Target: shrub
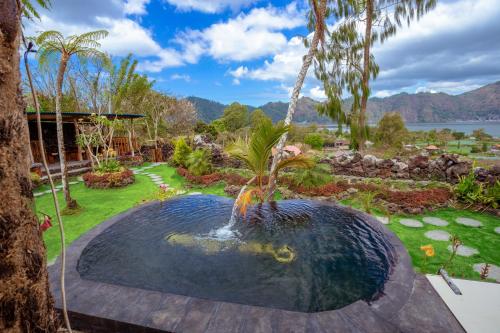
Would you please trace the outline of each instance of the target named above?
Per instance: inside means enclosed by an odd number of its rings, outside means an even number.
[[[460,177],[458,183],[455,187],[455,192],[458,199],[467,203],[473,204],[479,201],[483,191],[482,184],[476,182],[474,172],[472,169],[468,175]]]
[[[304,169],[296,171],[293,175],[291,180],[294,186],[301,186],[307,189],[309,189],[320,186],[326,184],[332,180],[330,175],[326,171],[320,167],[315,167],[310,169]]]
[[[198,149],[189,154],[186,160],[186,164],[188,167],[189,172],[196,176],[201,176],[207,174],[211,171],[212,167],[210,160],[210,155],[208,151],[202,149]]]
[[[187,144],[184,138],[180,137],[175,143],[175,147],[174,149],[173,160],[174,164],[179,165],[177,166],[187,167],[187,166],[186,162],[189,155],[192,151],[190,147]]]
[[[309,145],[314,149],[316,149],[318,150],[322,148],[324,144],[324,141],[321,135],[317,133],[310,133],[305,136],[304,142]]]
[[[31,181],[34,187],[36,187],[40,186],[42,182],[39,174],[35,172],[30,172],[30,175]]]
[[[100,166],[96,167],[96,172],[101,174],[108,173],[115,173],[123,170],[123,167],[121,167],[118,161],[110,159],[105,162],[103,162]]]
[[[132,171],[127,169],[123,169],[117,172],[113,172],[99,173],[100,172],[92,173],[90,172],[83,175],[83,179],[86,186],[90,188],[105,188],[122,187],[127,185],[133,183],[135,179]]]

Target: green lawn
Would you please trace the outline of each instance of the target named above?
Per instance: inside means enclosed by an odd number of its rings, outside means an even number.
[[[472,265],[476,263],[485,262],[500,266],[500,235],[494,232],[494,228],[500,226],[500,220],[490,215],[467,211],[453,209],[449,208],[431,212],[425,215],[439,217],[450,222],[447,227],[436,227],[424,223],[424,228],[409,228],[398,223],[401,216],[395,216],[388,227],[396,233],[405,245],[412,258],[416,270],[422,272],[435,272],[448,259],[450,254],[446,248],[450,242],[435,241],[425,238],[424,233],[430,230],[439,229],[444,230],[451,234],[457,234],[466,246],[478,249],[480,253],[471,257],[463,257],[457,256],[449,269],[450,273],[456,276],[472,279],[478,279],[479,275],[472,270]],[[118,189],[87,189],[82,182],[71,186],[72,194],[82,208],[81,212],[75,215],[63,216],[67,245],[71,244],[75,239],[103,221],[140,203],[144,200],[154,199],[158,188],[146,175],[138,174],[134,184]],[[187,187],[183,178],[177,175],[175,168],[164,165],[160,165],[146,171],[162,176],[164,181],[174,188],[207,194],[225,195],[223,182],[207,187]],[[58,228],[54,227],[44,232],[44,238],[47,248],[49,261],[54,260],[60,252]],[[37,211],[54,216],[53,204],[49,193],[35,199]],[[480,228],[474,228],[463,226],[454,222],[456,217],[469,217],[481,221],[484,226]],[[436,255],[425,262],[420,246],[430,244],[435,248]],[[62,191],[58,192],[60,203],[63,203]],[[423,215],[410,217],[418,220],[422,219]],[[47,187],[38,190],[45,190]]]

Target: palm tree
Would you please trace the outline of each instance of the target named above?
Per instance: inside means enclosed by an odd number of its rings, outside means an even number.
[[[240,205],[244,213],[253,196],[257,197],[260,202],[264,202],[265,194],[264,177],[266,176],[273,147],[277,144],[281,137],[288,131],[289,126],[279,125],[274,126],[267,122],[262,122],[252,135],[249,144],[245,143],[241,139],[228,147],[228,153],[244,162],[247,168],[253,172],[254,176],[249,183],[255,183],[256,187],[240,194],[236,204]],[[313,166],[314,162],[302,154],[286,158],[282,158],[269,176],[277,177],[278,172],[286,167],[309,168]]]
[[[71,198],[68,180],[67,168],[65,154],[62,117],[61,111],[62,89],[66,70],[71,57],[75,55],[80,59],[97,58],[104,57],[104,54],[98,50],[101,44],[96,41],[107,36],[108,32],[104,30],[99,30],[77,35],[73,35],[65,38],[59,31],[45,31],[35,38],[35,41],[38,46],[38,57],[41,65],[45,64],[54,57],[60,56],[56,85],[56,97],[55,101],[56,107],[56,119],[59,157],[61,169],[63,188],[66,204],[69,209],[73,209],[77,207],[76,201]]]
[[[2,191],[0,203],[0,243],[1,289],[0,296],[0,327],[3,332],[26,332],[30,331],[49,332],[57,331],[57,316],[53,307],[53,302],[50,292],[46,264],[46,255],[38,220],[33,211],[33,198],[28,167],[29,143],[27,124],[24,114],[25,105],[19,88],[21,83],[19,46],[21,38],[21,16],[24,11],[21,2],[14,0],[0,1],[0,168],[0,187]]]
[[[304,58],[302,66],[297,78],[292,94],[288,108],[287,115],[284,121],[284,126],[289,126],[291,122],[296,109],[297,102],[308,70],[317,51],[318,46],[320,42],[324,43],[324,38],[326,30],[327,4],[327,0],[309,0],[312,9],[309,16],[309,28],[314,31],[313,37],[307,54]],[[276,186],[276,178],[275,176],[277,167],[283,157],[283,149],[287,139],[288,127],[284,127],[287,129],[281,135],[277,144],[277,153],[275,154],[272,162],[270,175],[268,185],[268,199],[272,199]]]

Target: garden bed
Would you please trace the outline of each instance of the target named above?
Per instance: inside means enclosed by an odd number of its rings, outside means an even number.
[[[104,173],[98,172],[89,172],[83,175],[83,179],[86,186],[90,188],[114,188],[123,187],[128,185],[134,183],[135,179],[133,172],[131,170],[123,168],[123,170],[116,172],[108,172]]]

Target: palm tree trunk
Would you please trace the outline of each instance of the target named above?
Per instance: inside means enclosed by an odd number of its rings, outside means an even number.
[[[321,37],[322,31],[320,33],[317,28],[314,33],[312,41],[307,54],[303,61],[302,67],[298,75],[292,94],[284,124],[285,126],[289,126],[291,124],[293,116],[295,112],[300,93],[302,87],[309,68],[311,64],[319,43]],[[276,178],[275,171],[278,164],[282,159],[283,155],[283,149],[287,140],[288,130],[281,137],[277,145],[277,153],[274,155],[269,176],[267,200],[272,200],[276,188]],[[324,14],[326,10],[326,0],[321,0],[319,8],[320,12]]]
[[[54,182],[48,167],[43,140],[43,134],[41,120],[40,109],[29,66],[27,55],[30,50],[28,49],[25,53],[24,59],[25,63],[26,72],[33,99],[33,103],[36,111],[38,139],[40,143],[39,148],[42,159],[43,165],[46,170],[47,177],[49,181],[50,186],[59,229],[61,246],[61,257],[60,280],[61,297],[63,306],[63,315],[66,327],[69,333],[72,333],[67,308],[65,283],[66,253],[64,228],[62,220],[60,207]],[[23,35],[23,40],[26,46],[26,43]]]
[[[19,53],[20,35],[20,19],[21,15],[20,2],[15,0],[0,1],[0,61],[0,187],[2,191],[0,207],[0,331],[8,333],[13,332],[57,332],[57,321],[50,292],[46,264],[46,254],[39,226],[39,222],[33,211],[33,197],[29,173],[29,140],[27,134],[27,123],[23,113],[25,108],[20,87]]]
[[[61,107],[62,93],[62,87],[65,73],[68,61],[68,57],[64,53],[61,55],[61,59],[58,71],[56,86],[57,91],[55,105],[56,103],[56,125],[57,129],[58,149],[60,164],[63,189],[66,205],[69,209],[73,209],[77,207],[76,201],[71,198],[69,185],[64,143],[63,124]]]
[[[358,145],[359,145],[358,149],[362,152],[365,148],[366,134],[366,117],[367,103],[369,95],[370,62],[371,35],[372,33],[373,5],[373,0],[366,0],[366,19],[365,34],[364,47],[363,62],[362,85],[362,94],[360,111],[359,120],[359,126],[358,133],[359,131]]]

